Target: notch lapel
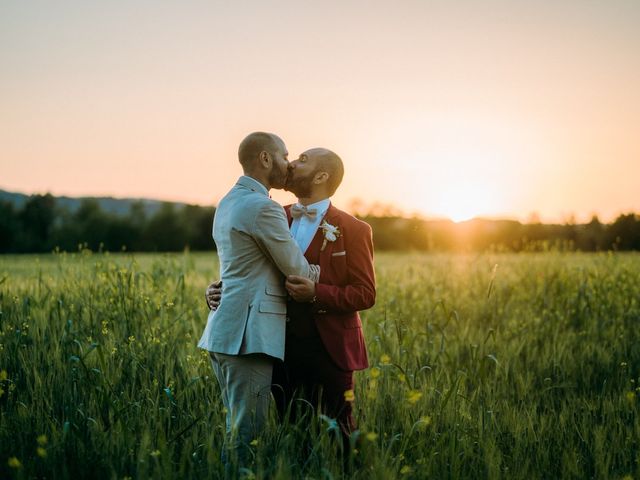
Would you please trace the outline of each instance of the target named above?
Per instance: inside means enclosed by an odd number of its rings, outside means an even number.
[[[319,261],[318,259],[320,265],[325,265],[329,262],[331,253],[333,251],[332,244],[337,242],[327,242],[326,246],[324,251],[320,251],[324,238],[323,230],[319,227],[317,232],[316,237],[320,237],[320,242],[318,247],[319,255]],[[326,222],[332,225],[337,226],[337,221],[339,217],[339,212],[331,203],[321,223]]]

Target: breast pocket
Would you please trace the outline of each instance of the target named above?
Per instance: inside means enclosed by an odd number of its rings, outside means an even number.
[[[333,274],[332,275],[333,282],[339,285],[343,285],[347,282],[348,278],[348,256],[346,251],[340,251],[331,253],[330,262],[330,266]]]

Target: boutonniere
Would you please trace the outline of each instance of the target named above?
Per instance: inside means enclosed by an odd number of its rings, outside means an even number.
[[[324,251],[328,242],[334,242],[340,237],[341,233],[338,227],[330,224],[326,220],[321,223],[320,227],[323,231],[324,239],[320,251]]]

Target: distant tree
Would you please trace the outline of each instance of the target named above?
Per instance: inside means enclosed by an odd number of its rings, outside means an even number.
[[[76,226],[78,234],[77,243],[87,243],[88,248],[95,251],[100,249],[101,245],[104,246],[111,217],[101,210],[101,208],[96,199],[88,198],[82,200],[79,208],[72,219]]]
[[[620,215],[610,226],[607,231],[607,247],[622,250],[640,250],[640,216],[633,213]]]
[[[159,251],[178,251],[183,250],[186,244],[186,237],[179,218],[173,203],[165,202],[156,213],[148,222],[142,237],[144,250]]]
[[[0,253],[14,252],[16,235],[18,234],[19,222],[18,216],[14,209],[13,203],[2,201],[0,204]]]
[[[582,251],[597,251],[605,248],[605,230],[604,226],[600,221],[597,215],[593,215],[589,223],[584,225],[578,230],[576,242],[577,248]]]
[[[128,217],[109,216],[106,225],[104,240],[103,240],[105,250],[112,251],[131,250],[133,243],[141,234],[137,226],[133,225]]]
[[[148,220],[145,206],[142,201],[137,201],[132,203],[128,214],[124,219],[125,223],[130,230],[130,237],[124,245],[128,250],[137,251],[141,251],[152,250],[149,247],[144,245],[143,241],[145,232],[147,228],[147,224]]]
[[[212,226],[215,209],[214,207],[205,207],[194,205],[186,205],[181,212],[181,226],[186,242],[186,246],[193,250],[213,250],[215,247],[212,237]]]
[[[34,195],[29,198],[18,215],[19,225],[18,235],[16,241],[16,250],[22,252],[44,252],[52,249],[52,242],[51,235],[56,213],[56,203],[55,199],[52,195],[47,193],[46,195]]]

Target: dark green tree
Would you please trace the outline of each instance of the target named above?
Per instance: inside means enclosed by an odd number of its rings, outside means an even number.
[[[43,252],[51,250],[53,246],[51,235],[56,215],[56,203],[55,199],[50,193],[43,195],[34,195],[29,198],[18,215],[19,223],[19,229],[16,240],[16,251],[23,252]]]
[[[151,251],[178,251],[183,250],[186,244],[186,237],[178,214],[173,203],[164,202],[154,216],[152,216],[147,224],[142,238],[144,250]]]
[[[16,236],[18,232],[19,221],[18,216],[12,204],[8,202],[0,202],[0,253],[14,252]]]

